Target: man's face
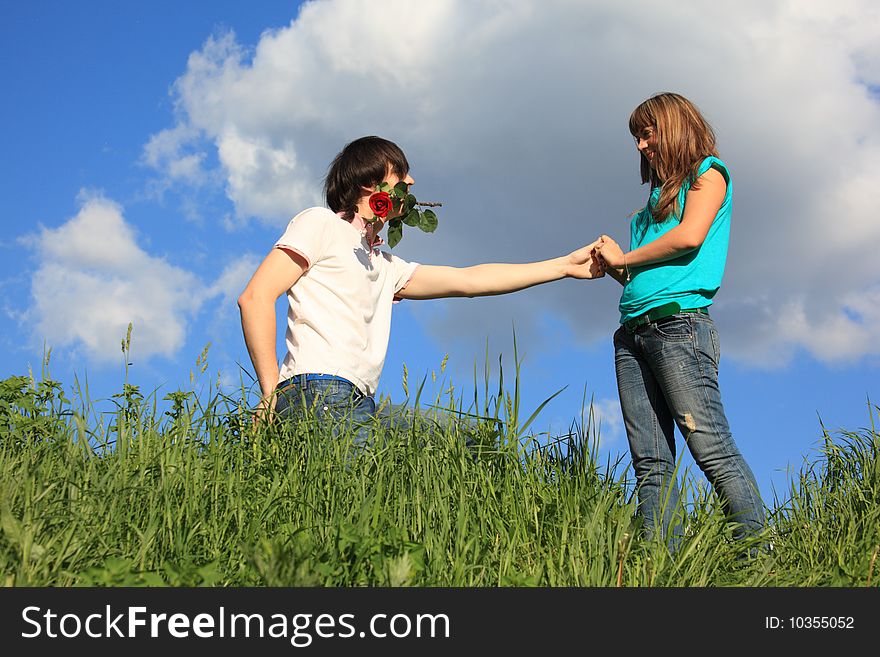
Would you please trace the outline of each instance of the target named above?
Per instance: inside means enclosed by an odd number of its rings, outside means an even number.
[[[389,172],[383,181],[392,187],[396,186],[400,182],[406,183],[408,187],[412,186],[414,184],[414,180],[408,173],[402,178],[397,174],[393,172]],[[402,205],[399,209],[390,213],[386,219],[399,216]]]

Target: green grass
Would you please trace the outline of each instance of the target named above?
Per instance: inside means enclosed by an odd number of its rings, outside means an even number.
[[[48,378],[12,377],[0,382],[0,582],[10,586],[591,586],[595,587],[794,586],[877,586],[880,543],[880,434],[871,428],[827,436],[824,452],[793,479],[787,497],[768,509],[770,552],[744,561],[710,489],[688,473],[682,474],[686,539],[674,557],[661,543],[643,540],[635,519],[631,475],[626,463],[598,463],[595,432],[589,411],[568,440],[568,449],[538,448],[526,430],[540,407],[527,421],[519,421],[519,370],[512,391],[485,389],[466,409],[450,385],[445,407],[472,414],[468,422],[448,422],[432,433],[420,428],[377,436],[376,447],[352,452],[345,435],[335,436],[328,425],[311,420],[256,429],[249,422],[245,391],[233,398],[216,392],[177,391],[160,399],[126,383],[102,413],[77,382],[70,401],[60,384]]]

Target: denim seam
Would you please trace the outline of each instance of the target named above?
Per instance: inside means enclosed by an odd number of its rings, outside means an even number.
[[[738,459],[735,450],[735,442],[731,430],[727,440],[721,441],[724,445],[727,458],[734,460],[736,470],[749,491],[749,495],[753,505],[757,508],[762,508],[762,503],[758,497],[756,500],[756,491],[752,490],[750,483],[750,477],[748,477],[742,467],[744,460],[740,452]],[[705,373],[704,368],[697,351],[696,338],[696,333],[694,333],[694,339],[693,343],[694,353],[701,376],[705,381]],[[706,383],[700,385],[705,407],[709,409],[709,400]],[[711,425],[715,435],[720,439],[721,433],[712,413]],[[714,385],[719,386],[719,398],[720,396],[720,386],[716,376]]]
[[[637,357],[644,361],[655,380],[655,384],[648,395],[648,400],[651,407],[654,411],[652,414],[652,426],[655,467],[659,469],[661,465],[665,461],[661,456],[660,442],[661,438],[666,442],[666,437],[662,430],[659,414],[656,411],[661,397],[664,405],[669,408],[668,403],[661,391],[661,387],[657,380],[644,349],[638,345],[638,336],[634,334],[633,339],[636,349],[640,353]],[[661,470],[657,475],[660,481],[661,491],[664,486],[670,484],[664,480],[666,475],[665,470]],[[673,456],[673,471],[674,469],[674,454]]]
[[[709,409],[710,407],[706,381],[706,374],[704,366],[698,352],[697,343],[696,331],[692,330],[692,342],[693,354],[701,379],[700,389],[703,399],[705,409]],[[715,436],[721,436],[720,429],[715,418],[714,413],[707,413],[711,418],[711,426]],[[727,449],[727,457],[734,456],[729,450],[729,445],[726,445]],[[716,386],[718,386],[717,377],[716,378]]]

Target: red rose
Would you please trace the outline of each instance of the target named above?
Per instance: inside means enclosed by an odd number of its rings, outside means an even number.
[[[392,208],[392,200],[388,192],[380,191],[372,194],[369,199],[369,205],[375,216],[379,218],[384,218],[388,215]]]

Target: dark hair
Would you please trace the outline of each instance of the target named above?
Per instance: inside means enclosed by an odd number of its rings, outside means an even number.
[[[380,183],[389,172],[403,178],[409,173],[409,164],[402,150],[391,141],[375,136],[365,136],[348,143],[336,156],[329,167],[324,184],[324,192],[327,205],[333,212],[342,213],[345,220],[351,220],[356,210],[358,201],[364,194],[363,188],[371,189]]]

